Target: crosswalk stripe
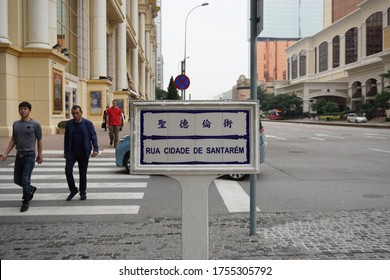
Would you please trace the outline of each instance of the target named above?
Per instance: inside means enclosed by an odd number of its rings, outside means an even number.
[[[139,205],[109,205],[105,206],[71,206],[51,207],[47,206],[43,207],[30,207],[27,212],[20,212],[20,209],[17,207],[4,207],[0,208],[0,216],[53,216],[62,215],[66,216],[73,215],[95,215],[128,214],[138,214],[140,207]]]
[[[88,172],[116,172],[125,170],[123,168],[113,167],[88,167]],[[43,173],[48,172],[61,172],[63,173],[65,169],[65,165],[61,168],[43,167],[35,167],[33,172],[39,172]],[[5,168],[0,168],[0,172],[13,172],[13,169]],[[78,168],[76,165],[74,169],[78,170]]]
[[[97,183],[93,182],[88,182],[88,190],[95,189],[108,188],[106,189],[115,188],[146,188],[148,183],[144,182],[127,182],[123,183],[111,182],[101,182]],[[68,186],[66,182],[57,182],[53,183],[41,183],[33,184],[37,186],[39,190],[44,189],[68,189]],[[20,187],[12,183],[0,183],[0,190],[3,189],[14,189],[19,188],[20,190]]]
[[[122,174],[92,174],[88,173],[87,176],[88,179],[100,179],[98,180],[107,179],[125,179],[129,180],[142,179],[149,179],[151,175],[129,175],[124,173]],[[64,174],[58,175],[60,174],[34,174],[34,171],[31,178],[32,183],[35,180],[53,180],[65,178]],[[0,180],[9,180],[13,178],[13,174],[11,175],[0,175]],[[74,174],[74,178],[78,180],[79,179],[79,175],[78,174]]]
[[[231,181],[216,179],[214,182],[227,208],[231,213],[240,212],[250,212],[250,198],[242,188],[239,183],[235,181]],[[258,207],[256,211],[261,211]]]
[[[142,199],[145,193],[139,192],[123,193],[117,192],[119,193],[92,193],[88,192],[87,197],[88,195],[88,200],[101,200],[106,199],[110,200],[127,199]],[[57,201],[60,200],[64,200],[70,194],[68,193],[37,193],[34,197],[34,201],[49,201],[53,200]],[[0,201],[17,201],[21,200],[21,194],[2,194],[0,197]]]

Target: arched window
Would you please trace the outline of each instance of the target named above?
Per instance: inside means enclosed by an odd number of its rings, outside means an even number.
[[[370,79],[366,81],[366,97],[371,97],[376,95],[377,93],[377,80],[375,79]]]
[[[390,26],[390,8],[388,8],[387,13],[387,25]]]
[[[297,66],[298,62],[297,64],[298,60],[297,62],[298,58],[297,60],[297,54],[294,54],[292,57],[291,61],[292,60],[291,64],[292,62],[292,79],[296,79],[297,78],[298,64]]]
[[[358,32],[356,27],[349,29],[346,33],[345,38],[346,42],[345,47],[345,63],[348,64],[357,61],[358,51],[358,36],[357,32]]]
[[[322,72],[328,70],[328,43],[326,42],[322,42],[319,47],[319,72]]]
[[[377,12],[373,14],[366,20],[366,54],[368,56],[382,51],[382,29],[383,21],[382,12]]]
[[[301,77],[306,75],[306,50],[302,50],[299,55],[299,76]]]
[[[335,36],[332,41],[333,55],[333,68],[336,68],[340,66],[340,38],[339,36]]]
[[[352,98],[362,98],[362,94],[361,83],[359,81],[355,81],[352,85]]]
[[[314,71],[316,75],[317,72],[317,47],[315,47],[314,50]]]

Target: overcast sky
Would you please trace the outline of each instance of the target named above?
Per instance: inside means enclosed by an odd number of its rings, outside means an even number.
[[[236,84],[238,77],[243,74],[249,79],[249,54],[248,29],[249,25],[248,12],[248,0],[161,0],[162,18],[162,52],[164,60],[164,90],[168,88],[170,76],[174,78],[180,73],[180,61],[184,59],[185,29],[185,20],[188,13],[187,28],[187,37],[186,51],[187,61],[186,74],[190,80],[190,86],[186,92],[187,98],[190,93],[192,100],[208,100],[219,94],[229,90]],[[264,29],[260,36],[269,37],[295,38],[312,35],[323,28],[322,10],[323,0],[264,0]],[[210,4],[196,8],[191,11],[194,7],[206,2]]]
[[[214,96],[231,89],[235,84],[241,73],[248,77],[248,58],[249,44],[247,40],[247,0],[162,0],[162,52],[164,60],[164,90],[168,88],[170,76],[174,78],[180,73],[180,61],[184,59],[185,29],[185,19],[191,9],[208,1],[209,6],[198,7],[189,14],[187,22],[187,37],[186,51],[187,61],[186,74],[190,80],[190,85],[186,92],[186,97],[190,95],[192,100],[209,100]]]

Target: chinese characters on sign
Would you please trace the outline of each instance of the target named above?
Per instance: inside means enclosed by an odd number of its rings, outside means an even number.
[[[176,164],[186,164],[197,165],[222,163],[225,164],[248,164],[250,160],[250,131],[249,126],[250,112],[245,110],[193,110],[189,111],[173,110],[141,110],[141,165]]]

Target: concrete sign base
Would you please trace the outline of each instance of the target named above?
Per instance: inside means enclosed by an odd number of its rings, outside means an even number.
[[[208,225],[208,192],[210,183],[219,175],[169,175],[180,183],[182,191],[182,260],[207,260],[209,256],[208,253],[209,234]]]

